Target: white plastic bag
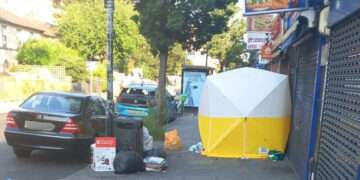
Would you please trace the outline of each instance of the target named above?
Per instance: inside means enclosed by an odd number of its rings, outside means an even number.
[[[144,151],[148,151],[153,149],[153,138],[150,134],[147,128],[144,125],[143,130],[143,141]]]

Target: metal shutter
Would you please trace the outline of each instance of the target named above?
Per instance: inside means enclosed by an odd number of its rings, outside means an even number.
[[[359,12],[344,20],[332,28],[330,56],[328,66],[325,94],[322,114],[320,140],[318,150],[316,170],[316,180],[333,180],[337,179],[346,180],[354,180],[358,178],[358,174],[360,158],[360,12]]]
[[[306,179],[309,159],[307,159],[309,154],[308,149],[310,141],[310,136],[312,125],[313,102],[316,71],[316,66],[318,55],[319,36],[313,35],[308,38],[297,47],[289,51],[290,55],[290,69],[291,73],[290,75],[292,94],[293,105],[292,118],[292,125],[289,142],[288,151],[288,156],[294,167],[297,174],[300,179]]]

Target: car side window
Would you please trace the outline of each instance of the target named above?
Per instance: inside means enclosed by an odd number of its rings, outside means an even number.
[[[96,99],[92,101],[90,105],[89,110],[92,114],[93,115],[104,116],[106,115],[106,111],[104,106],[102,102],[100,101],[102,100]]]

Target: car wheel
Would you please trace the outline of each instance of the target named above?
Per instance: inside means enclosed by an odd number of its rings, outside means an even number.
[[[32,150],[28,149],[17,148],[13,148],[13,150],[17,158],[29,158],[31,154]]]
[[[80,160],[81,161],[88,164],[92,162],[92,157],[91,157],[92,155],[90,151],[84,151],[83,153],[79,153],[78,155]]]

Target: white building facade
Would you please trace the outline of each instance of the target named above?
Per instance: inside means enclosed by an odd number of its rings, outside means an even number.
[[[0,72],[3,71],[4,64],[16,64],[17,62],[16,57],[18,48],[25,42],[30,39],[43,38],[54,38],[55,34],[51,27],[53,26],[45,21],[40,21],[31,17],[33,16],[20,15],[21,8],[24,4],[18,7],[20,9],[16,10],[14,2],[21,2],[21,0],[0,0]],[[35,3],[31,0],[32,4],[42,4],[40,3]],[[24,1],[29,4],[30,0]],[[41,2],[45,2],[45,0],[41,0]],[[37,9],[35,7],[34,11]]]

